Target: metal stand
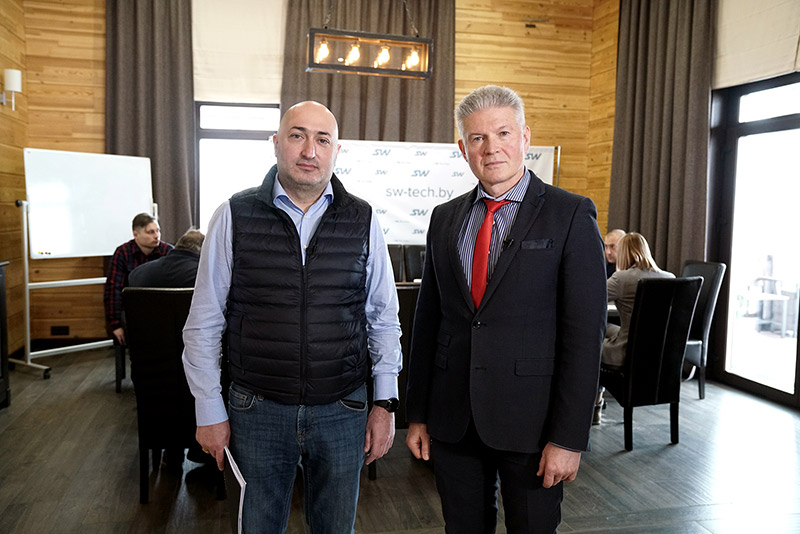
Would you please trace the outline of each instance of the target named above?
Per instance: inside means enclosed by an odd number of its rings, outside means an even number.
[[[31,362],[36,358],[81,351],[113,346],[113,340],[106,340],[31,352],[30,315],[30,291],[36,289],[90,285],[105,283],[106,278],[104,277],[30,283],[29,278],[28,237],[28,215],[29,205],[27,201],[17,200],[16,205],[22,208],[23,244],[23,270],[25,290],[24,289],[25,343],[25,360],[10,358],[9,363],[24,365],[42,370],[44,379],[50,379],[51,367]]]

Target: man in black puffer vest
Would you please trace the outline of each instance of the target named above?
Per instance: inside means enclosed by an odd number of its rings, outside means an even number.
[[[184,329],[186,375],[196,400],[197,440],[222,469],[227,445],[247,482],[243,515],[244,532],[285,532],[297,465],[302,466],[308,526],[311,533],[353,533],[361,465],[382,457],[392,445],[397,394],[397,378],[401,365],[397,295],[383,233],[369,204],[349,194],[332,172],[339,149],[337,120],[325,106],[315,102],[301,102],[285,112],[273,141],[277,161],[260,186],[240,192],[219,207],[211,220],[201,258],[190,315]],[[221,338],[227,328],[228,368],[232,382],[228,394],[228,413],[222,400],[220,380]],[[374,407],[367,415],[366,378],[370,372],[375,382]]]

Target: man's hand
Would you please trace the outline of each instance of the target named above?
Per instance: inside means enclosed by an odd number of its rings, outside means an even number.
[[[211,455],[215,458],[220,471],[224,470],[224,462],[225,456],[224,447],[228,446],[230,437],[230,428],[228,420],[217,424],[205,426],[197,426],[196,439],[203,449],[203,451]]]
[[[120,327],[113,330],[112,333],[120,345],[126,345],[126,342],[124,332],[124,328]]]
[[[581,453],[564,449],[555,445],[548,443],[543,450],[538,472],[536,476],[543,476],[543,488],[549,488],[563,481],[568,482],[573,481],[576,477],[580,462]]]
[[[430,437],[427,432],[427,425],[420,423],[411,423],[410,422],[406,440],[406,445],[417,459],[430,460]]]
[[[383,456],[388,452],[392,445],[395,434],[395,418],[394,414],[381,407],[374,406],[369,415],[367,424],[364,448],[366,456],[366,465]]]

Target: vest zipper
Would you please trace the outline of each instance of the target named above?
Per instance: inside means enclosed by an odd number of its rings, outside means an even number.
[[[301,315],[301,343],[300,372],[301,384],[300,405],[306,405],[306,397],[307,381],[306,377],[308,364],[307,359],[308,346],[307,305],[307,273],[308,251],[306,251],[306,263],[302,265],[301,274],[301,301],[300,305]]]

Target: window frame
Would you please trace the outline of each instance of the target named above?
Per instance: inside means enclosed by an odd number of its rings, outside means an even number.
[[[227,107],[244,107],[280,110],[280,103],[241,103],[227,102],[195,101],[195,158],[194,197],[192,201],[192,219],[197,226],[200,221],[200,141],[206,139],[256,140],[260,141],[271,138],[278,130],[246,130],[201,128],[200,114],[202,106]]]
[[[744,136],[783,131],[800,128],[800,113],[796,113],[749,122],[739,122],[739,106],[741,97],[748,94],[786,85],[800,83],[800,71],[775,78],[712,91],[711,126],[709,142],[709,187],[708,192],[709,236],[717,236],[707,242],[708,259],[731,265],[733,217],[739,139]],[[728,318],[728,304],[730,296],[729,278],[725,277],[715,311],[715,317],[710,337],[710,347],[707,365],[711,376],[724,383],[778,403],[794,407],[800,407],[800,365],[795,374],[795,395],[783,392],[725,371]]]

